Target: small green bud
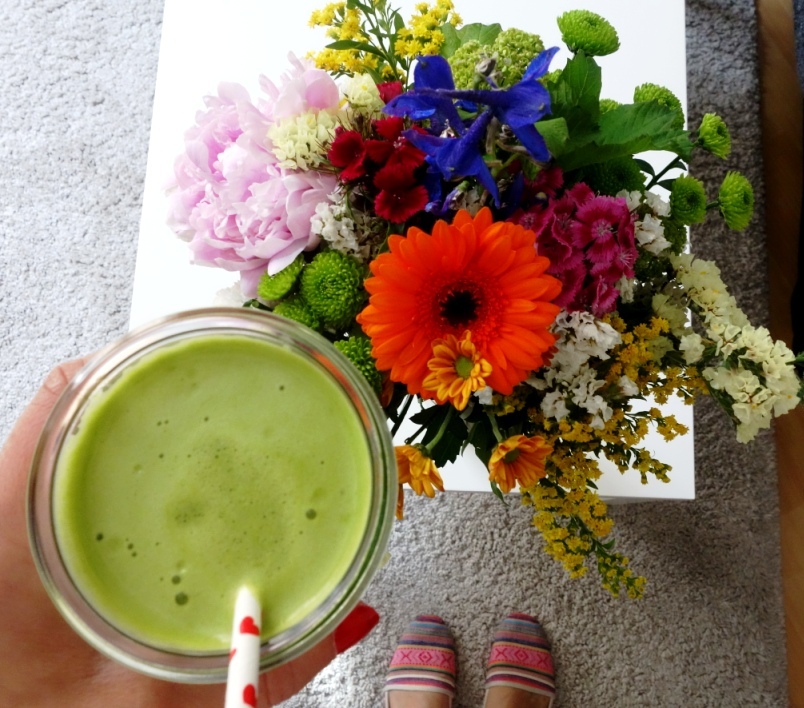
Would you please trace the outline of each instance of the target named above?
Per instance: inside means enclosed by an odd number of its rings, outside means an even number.
[[[258,296],[263,300],[268,301],[279,300],[286,296],[293,289],[304,266],[304,257],[300,254],[295,260],[282,270],[273,275],[264,274],[261,278],[258,287]]]
[[[655,101],[674,112],[673,128],[679,129],[683,128],[684,122],[684,115],[682,106],[680,100],[667,88],[651,83],[646,83],[635,88],[633,101],[636,103]]]
[[[365,336],[360,335],[347,338],[349,339],[336,341],[334,345],[338,350],[346,356],[365,377],[374,390],[379,394],[382,388],[382,377],[379,371],[377,370],[375,361],[371,353],[372,349],[371,341]]]
[[[497,62],[496,69],[499,75],[499,85],[504,86],[511,86],[520,81],[531,61],[544,50],[544,44],[539,36],[514,28],[510,28],[499,33],[492,44],[492,51],[497,55]]]
[[[752,218],[754,206],[754,194],[752,186],[746,177],[737,172],[728,172],[719,190],[719,206],[720,212],[729,228],[735,230],[744,230]]]
[[[612,99],[600,99],[599,106],[600,113],[601,115],[610,111],[616,108],[622,104]]]
[[[670,196],[671,216],[678,222],[685,225],[700,223],[705,219],[706,213],[707,200],[703,182],[689,175],[677,177],[673,182]]]
[[[364,299],[364,292],[362,288],[363,279],[360,265],[351,257],[338,251],[325,251],[317,254],[312,261],[304,270],[301,276],[300,292],[312,311],[321,321],[324,327],[337,330],[346,328],[356,315]]]
[[[615,52],[619,47],[619,39],[616,31],[612,25],[601,16],[586,10],[571,10],[560,16],[557,21],[564,42],[570,50],[575,53],[582,51],[589,56],[604,56]]]
[[[683,251],[687,243],[687,229],[683,224],[672,218],[663,219],[664,234],[665,238],[670,244],[672,252],[678,255]]]
[[[473,89],[478,76],[476,69],[477,63],[490,55],[489,47],[481,44],[476,40],[469,40],[456,49],[448,61],[451,67],[456,89]]]
[[[561,76],[563,69],[556,69],[547,73],[538,80],[549,90],[556,86]]]
[[[600,194],[613,196],[623,189],[629,191],[642,191],[644,187],[644,176],[634,159],[630,157],[622,157],[595,164],[584,168],[583,179],[592,189]]]
[[[273,311],[276,314],[286,318],[300,323],[314,330],[321,330],[321,323],[319,319],[312,311],[309,306],[300,295],[294,294],[277,304]]]
[[[729,131],[724,121],[716,114],[708,113],[703,116],[698,132],[698,137],[697,144],[704,149],[718,157],[725,158],[731,153],[731,140]]]

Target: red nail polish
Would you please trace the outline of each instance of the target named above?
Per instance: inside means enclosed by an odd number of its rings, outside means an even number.
[[[360,602],[341,623],[334,632],[334,641],[337,653],[343,653],[363,639],[378,623],[380,618],[378,614],[372,607]]]

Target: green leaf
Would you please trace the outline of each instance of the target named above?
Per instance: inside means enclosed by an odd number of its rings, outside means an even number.
[[[405,24],[402,17],[398,11],[394,11],[393,15],[393,19],[395,31],[397,34],[400,30],[405,28]]]
[[[600,116],[598,128],[574,133],[570,128],[570,142],[558,162],[565,171],[570,171],[584,166],[650,150],[669,150],[687,160],[692,147],[687,130],[673,128],[674,112],[656,102],[648,102],[619,106]]]
[[[461,45],[461,40],[456,30],[453,25],[449,23],[446,23],[439,27],[444,37],[444,42],[441,47],[440,52],[441,56],[447,58],[451,57],[454,53]]]
[[[466,440],[468,433],[466,426],[459,416],[453,415],[439,441],[431,451],[431,455],[437,467],[441,467],[448,462],[453,462],[457,457]],[[433,405],[420,411],[411,417],[411,421],[419,425],[424,425],[426,430],[422,442],[426,445],[435,438],[446,418],[454,409],[449,405]]]
[[[444,41],[440,52],[441,56],[448,58],[453,55],[459,47],[471,40],[476,40],[482,45],[491,45],[502,30],[501,25],[497,24],[487,25],[480,23],[474,23],[463,26],[460,30],[456,30],[452,24],[448,23],[444,23],[439,28],[444,36]]]
[[[675,180],[675,178],[671,178],[669,179],[662,180],[657,183],[657,185],[671,192],[673,183]]]
[[[652,165],[648,162],[642,159],[634,158],[634,160],[637,164],[640,170],[645,173],[653,177],[655,176],[655,171]]]
[[[552,119],[542,120],[535,124],[537,131],[541,134],[545,141],[549,152],[554,156],[560,155],[569,139],[569,132],[565,118],[550,118]]]
[[[592,57],[587,57],[583,52],[579,52],[568,61],[551,93],[552,116],[565,118],[571,135],[578,129],[589,129],[595,126],[600,114],[599,105],[601,86],[601,70]]]
[[[494,448],[496,447],[497,441],[488,418],[484,416],[470,425],[469,436],[468,434],[467,443],[472,445],[476,454],[483,464],[487,465]]]
[[[363,42],[359,42],[352,40],[339,40],[326,45],[326,48],[338,50],[349,50],[351,49],[361,51],[384,58],[384,54],[371,45]]]
[[[372,8],[368,7],[363,3],[358,0],[347,0],[346,5],[347,9],[358,9],[367,14],[373,13]]]
[[[499,487],[495,482],[490,480],[490,485],[493,492],[503,503],[507,505],[507,502],[502,492]]]

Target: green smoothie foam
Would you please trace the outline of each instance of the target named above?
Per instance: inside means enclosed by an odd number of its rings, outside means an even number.
[[[147,355],[96,397],[62,452],[54,483],[53,514],[59,548],[68,569],[82,593],[112,624],[145,643],[181,651],[214,651],[228,648],[235,597],[240,586],[246,583],[256,592],[263,606],[264,639],[292,626],[321,604],[348,571],[365,532],[371,500],[371,457],[359,414],[335,382],[312,363],[277,346],[243,336],[204,335]]]

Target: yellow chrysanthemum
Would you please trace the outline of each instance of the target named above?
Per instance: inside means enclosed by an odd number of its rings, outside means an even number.
[[[395,447],[395,453],[398,471],[399,489],[396,514],[398,519],[402,519],[403,498],[402,485],[406,483],[410,485],[414,492],[418,495],[425,495],[431,498],[435,496],[435,491],[444,491],[443,482],[434,462],[423,446],[404,445]]]
[[[460,340],[452,334],[448,334],[445,338],[436,340],[433,344],[433,357],[428,361],[427,366],[431,373],[423,380],[423,389],[435,392],[437,403],[451,402],[457,410],[464,410],[472,393],[485,387],[486,383],[485,379],[491,374],[492,368],[490,363],[481,357],[479,352],[471,340],[471,333],[468,329]]]
[[[515,435],[498,444],[491,456],[488,465],[491,481],[495,482],[503,493],[507,493],[518,484],[524,487],[533,487],[545,474],[545,460],[552,450],[551,446],[542,438],[538,436],[530,437],[523,435]]]

